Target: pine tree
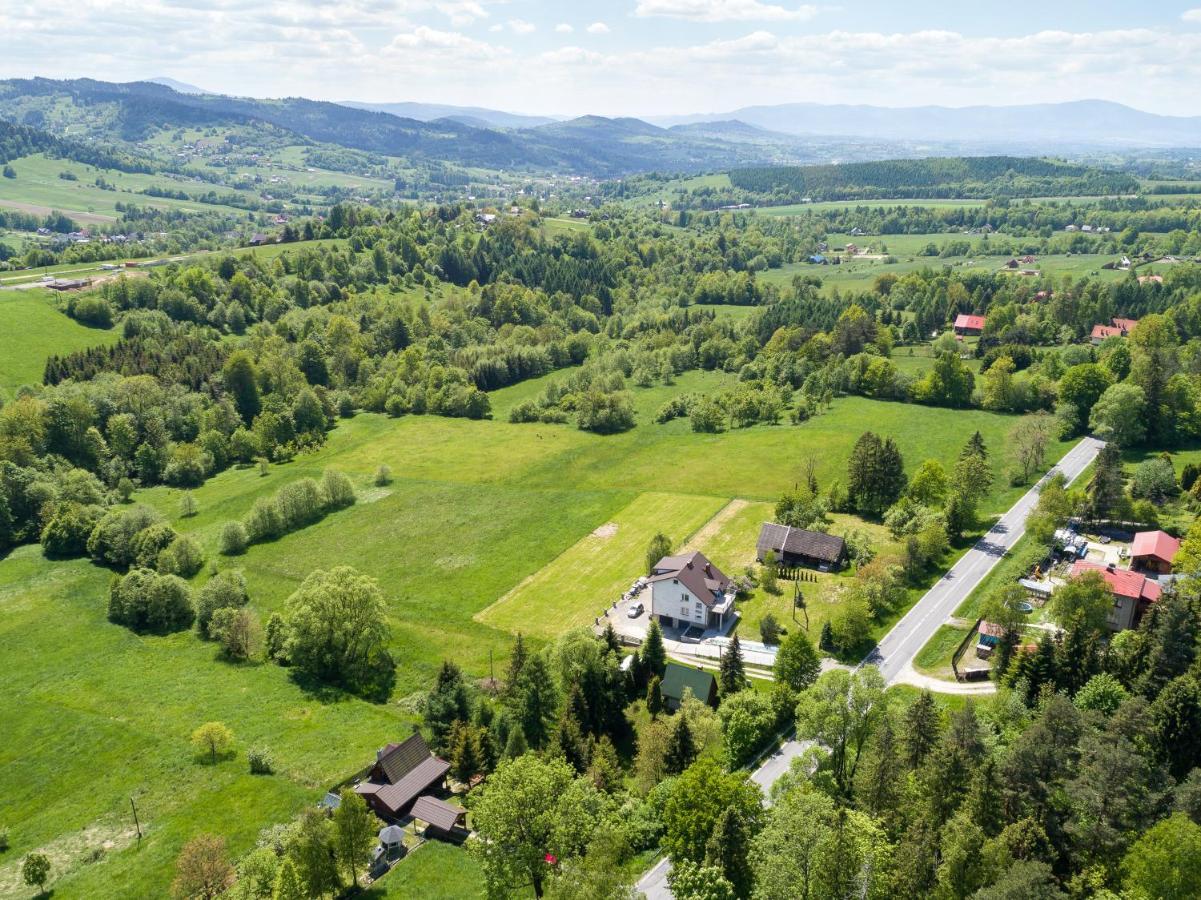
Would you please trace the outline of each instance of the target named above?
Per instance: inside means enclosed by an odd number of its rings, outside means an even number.
[[[818,644],[819,648],[828,652],[833,650],[833,641],[832,628],[828,620],[823,623],[819,638]]]
[[[616,634],[611,621],[607,621],[602,637],[604,643],[607,651],[620,655],[621,649],[621,644]]]
[[[664,758],[664,772],[673,775],[682,773],[694,760],[697,752],[691,730],[685,715],[681,712],[674,717],[673,727],[668,736],[668,740]]]
[[[905,714],[904,753],[905,762],[911,769],[915,769],[925,760],[937,742],[939,731],[939,714],[932,694],[928,690],[923,692],[910,705]]]
[[[739,639],[736,633],[721,658],[719,674],[719,683],[721,694],[726,697],[746,688],[746,680]]]
[[[453,662],[444,661],[438,672],[433,690],[427,698],[423,718],[431,737],[431,745],[437,753],[449,752],[451,733],[457,723],[466,723],[470,718],[470,706],[461,671]]]
[[[977,430],[971,436],[961,452],[960,459],[970,455],[976,455],[986,459],[988,458],[988,452],[981,433]]]
[[[660,628],[657,620],[652,618],[648,628],[646,638],[641,649],[641,657],[649,677],[657,676],[662,678],[666,663],[666,653]]]
[[[1139,692],[1149,698],[1154,698],[1166,683],[1188,671],[1196,656],[1198,629],[1197,615],[1188,601],[1173,591],[1165,591],[1160,603],[1156,604],[1149,634],[1150,644],[1145,670],[1138,683]]]
[[[451,772],[455,779],[464,784],[470,784],[472,778],[483,769],[476,729],[468,724],[460,722],[455,725],[451,735],[450,754]]]
[[[559,721],[555,737],[555,749],[577,773],[583,773],[588,768],[589,758],[587,740],[578,720],[569,704],[564,709]]]
[[[651,715],[652,721],[656,721],[658,714],[663,710],[663,700],[661,692],[661,679],[657,676],[653,676],[650,681],[647,688],[646,699],[647,712]]]

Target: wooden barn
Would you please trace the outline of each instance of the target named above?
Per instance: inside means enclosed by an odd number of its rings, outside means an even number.
[[[763,523],[757,543],[757,560],[763,562],[768,552],[773,552],[779,565],[786,570],[801,567],[835,570],[841,568],[846,563],[847,553],[845,541],[840,537],[821,532],[806,530],[776,523]]]

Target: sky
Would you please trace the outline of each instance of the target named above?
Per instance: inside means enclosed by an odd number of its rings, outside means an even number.
[[[413,101],[478,106],[535,114],[645,116],[725,112],[744,106],[804,101],[892,106],[998,104],[1105,99],[1164,114],[1201,116],[1201,3],[1056,0],[981,3],[922,0],[857,0],[843,5],[772,0],[322,0],[0,0],[0,77],[87,77],[119,82],[165,76],[221,93],[261,97],[300,96],[326,100]]]

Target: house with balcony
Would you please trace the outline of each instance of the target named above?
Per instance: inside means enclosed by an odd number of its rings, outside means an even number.
[[[654,567],[648,581],[651,592],[651,613],[663,625],[682,628],[697,627],[703,630],[716,629],[723,632],[735,616],[735,589],[731,580],[698,551],[688,553],[664,557]]]

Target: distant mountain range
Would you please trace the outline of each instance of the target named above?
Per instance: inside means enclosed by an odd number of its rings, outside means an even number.
[[[478,107],[412,102],[372,103],[353,101],[340,101],[341,105],[353,108],[385,113],[424,122],[430,122],[442,119],[451,119],[473,127],[518,128],[536,127],[558,121],[556,117],[524,115]]]
[[[183,94],[206,94],[211,92],[199,87],[164,76],[160,76],[155,78],[147,79],[148,83],[161,85]]]
[[[1040,145],[1048,149],[1065,146],[1201,146],[1201,117],[1167,116],[1143,112],[1118,103],[1096,100],[1005,106],[974,106],[958,108],[935,106],[895,108],[860,105],[835,105],[803,103],[748,107],[709,115],[653,117],[649,121],[662,126],[693,125],[734,120],[771,131],[797,136],[869,136],[876,139],[899,141],[966,142],[994,145]]]

